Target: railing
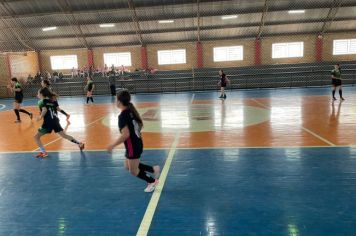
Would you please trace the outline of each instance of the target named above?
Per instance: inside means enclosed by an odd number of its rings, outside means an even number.
[[[241,74],[228,74],[231,83],[228,87],[232,89],[270,88],[278,88],[283,87],[287,88],[296,87],[302,87],[323,86],[330,85],[331,81],[330,70],[303,70],[296,72],[291,71],[287,72],[281,72],[275,73],[275,68],[271,72],[260,74],[249,73]],[[127,89],[133,93],[159,93],[170,92],[189,91],[214,90],[218,89],[217,83],[219,77],[209,73],[203,74],[195,71],[194,76],[190,76],[174,78],[159,78],[116,80],[116,85],[117,89]],[[85,94],[84,88],[86,83],[83,81],[81,82],[69,82],[52,84],[53,90],[62,96],[81,96]],[[110,94],[110,86],[107,78],[103,78],[95,81],[96,88],[94,93],[100,95]],[[356,70],[352,69],[343,69],[343,84],[356,84]],[[24,91],[25,97],[35,97],[39,88],[38,84],[23,85]],[[0,97],[9,97],[7,87],[0,87]]]

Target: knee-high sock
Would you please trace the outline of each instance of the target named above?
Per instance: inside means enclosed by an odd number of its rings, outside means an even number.
[[[151,183],[155,182],[155,179],[148,175],[147,175],[145,171],[141,170],[140,170],[138,175],[136,176],[139,178],[147,182],[147,183]]]
[[[18,109],[14,109],[15,115],[16,113],[17,120],[20,120],[20,116],[19,111]]]
[[[146,172],[154,173],[153,167],[148,165],[146,165],[142,163],[139,164],[139,169]]]

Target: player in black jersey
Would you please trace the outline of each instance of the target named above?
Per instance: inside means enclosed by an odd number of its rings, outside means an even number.
[[[333,86],[332,92],[332,96],[334,101],[338,99],[335,98],[335,93],[337,89],[339,89],[339,93],[341,101],[342,100],[346,100],[343,98],[342,89],[342,83],[341,72],[341,68],[339,64],[336,64],[334,67],[334,71],[333,69],[331,73],[332,77],[332,88]]]
[[[220,85],[221,89],[221,96],[218,98],[226,99],[225,89],[228,83],[230,82],[226,75],[223,71],[224,70],[220,70],[219,73],[220,79],[218,83]]]
[[[111,153],[114,148],[115,147],[123,143],[124,143],[126,151],[126,155],[125,166],[128,171],[133,175],[147,182],[148,184],[144,191],[147,192],[153,192],[158,183],[158,178],[160,171],[160,166],[150,166],[140,163],[139,159],[143,151],[143,141],[141,135],[141,130],[143,126],[143,122],[138,112],[134,106],[131,102],[131,94],[126,90],[122,90],[117,96],[117,105],[121,112],[119,116],[119,127],[121,135],[119,137],[115,142],[108,146],[107,150]],[[153,176],[148,175],[150,172]]]
[[[49,156],[48,155],[40,139],[44,134],[49,134],[53,131],[58,134],[62,137],[78,145],[81,151],[84,149],[84,143],[78,141],[71,136],[67,135],[63,130],[60,124],[59,118],[57,113],[60,109],[56,100],[56,95],[47,88],[41,88],[38,93],[38,97],[41,99],[39,103],[39,107],[41,111],[41,115],[37,118],[37,122],[43,119],[42,127],[38,131],[34,138],[41,152],[36,156],[41,158]]]
[[[28,114],[31,119],[33,118],[33,114],[23,109],[21,109],[21,105],[23,101],[23,92],[21,84],[18,81],[16,77],[12,78],[10,83],[12,83],[8,87],[14,94],[15,101],[14,102],[14,111],[16,115],[17,119],[15,122],[16,123],[21,123],[20,112],[23,113]]]
[[[87,105],[89,102],[89,100],[91,100],[93,104],[94,102],[93,97],[93,93],[95,86],[93,80],[92,81],[91,77],[88,76],[87,79],[87,86],[86,84],[85,88],[87,92]]]
[[[52,87],[51,89],[49,80],[45,79],[46,80],[42,80],[41,83],[42,88],[47,88],[52,92],[53,92]],[[70,115],[63,110],[62,109],[58,112],[60,112],[64,115],[66,116],[67,121],[69,121]]]

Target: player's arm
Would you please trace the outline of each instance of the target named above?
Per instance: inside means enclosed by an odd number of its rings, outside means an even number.
[[[121,135],[118,137],[116,141],[115,141],[107,147],[107,151],[111,153],[113,149],[117,146],[121,144],[129,138],[130,136],[129,130],[127,124],[125,127],[121,129]]]
[[[47,108],[45,107],[43,107],[40,115],[37,119],[37,121],[42,120],[40,119],[44,119],[42,118],[46,115],[47,111]]]
[[[334,69],[331,73],[331,75],[332,79],[336,79]]]

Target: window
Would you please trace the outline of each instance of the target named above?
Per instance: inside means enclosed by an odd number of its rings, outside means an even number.
[[[180,64],[185,64],[186,62],[186,50],[184,49],[179,49],[177,50],[161,50],[157,52],[158,54],[158,64],[161,65]]]
[[[356,54],[356,39],[345,39],[341,40],[334,40],[333,43],[333,55],[341,55],[352,54]]]
[[[243,60],[243,46],[231,46],[229,47],[215,47],[214,50],[214,62],[233,61]]]
[[[107,64],[109,67],[113,65],[117,67],[118,66],[123,66],[121,65],[128,66],[132,66],[131,57],[131,53],[129,52],[124,52],[122,53],[104,53],[104,64]]]
[[[65,55],[61,56],[52,56],[50,57],[51,65],[52,70],[56,70],[71,69],[74,67],[76,69],[78,68],[78,64],[77,55]]]
[[[291,43],[282,43],[272,44],[272,58],[286,58],[303,57],[304,51],[304,43],[302,42],[293,42]]]

